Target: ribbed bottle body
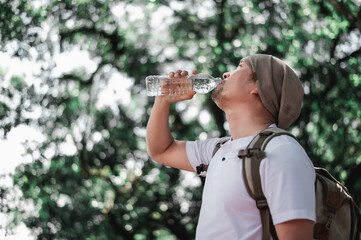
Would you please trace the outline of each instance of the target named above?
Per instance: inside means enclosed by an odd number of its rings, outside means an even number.
[[[209,75],[205,74],[198,74],[192,75],[186,77],[178,78],[171,78],[168,76],[158,76],[154,75],[146,77],[145,81],[146,83],[147,95],[150,96],[173,95],[181,95],[186,94],[190,91],[195,91],[198,93],[204,94],[209,92],[215,88],[219,84],[221,80],[220,78],[215,78]]]

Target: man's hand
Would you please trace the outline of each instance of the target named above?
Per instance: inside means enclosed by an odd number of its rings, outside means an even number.
[[[165,95],[157,97],[168,103],[172,103],[180,101],[192,99],[193,97],[196,93],[197,92],[193,91],[193,87],[190,79],[187,78],[189,72],[185,71],[179,70],[178,71],[169,73],[169,77],[173,82],[170,84],[165,83],[162,87],[162,92],[166,94]],[[193,70],[193,74],[197,74],[198,72]],[[177,92],[177,94],[172,94],[172,92]]]

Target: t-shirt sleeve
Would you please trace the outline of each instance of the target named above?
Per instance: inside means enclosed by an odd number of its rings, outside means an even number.
[[[220,139],[218,138],[211,138],[213,139],[209,139],[202,141],[188,141],[186,144],[186,148],[187,156],[189,160],[192,167],[196,170],[196,167],[200,165],[200,164],[204,164],[209,165],[212,157],[212,154],[217,143]],[[205,176],[207,172],[203,172],[199,175],[204,176]]]
[[[274,225],[284,222],[297,219],[307,219],[315,222],[315,190],[314,186],[315,178],[315,172],[312,163],[302,147],[293,139],[287,136],[280,136],[286,140],[281,144],[272,144],[273,140],[269,144],[269,151],[267,145],[266,152],[266,157],[262,162],[260,168],[262,187],[268,202]]]

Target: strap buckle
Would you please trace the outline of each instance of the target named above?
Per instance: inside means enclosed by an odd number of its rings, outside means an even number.
[[[208,165],[203,164],[199,164],[201,165],[196,166],[196,171],[198,175],[202,173],[200,172],[204,172],[207,171],[208,167]]]
[[[268,208],[268,206],[267,199],[263,196],[259,197],[256,197],[255,200],[257,208],[261,211],[263,210],[267,210]]]
[[[259,148],[249,148],[245,149],[241,149],[238,153],[238,157],[241,158],[246,157],[250,158],[250,157],[254,156],[255,153],[253,152],[259,152],[262,150]]]
[[[260,136],[265,137],[269,136],[273,134],[273,132],[268,129],[265,130],[259,133]]]

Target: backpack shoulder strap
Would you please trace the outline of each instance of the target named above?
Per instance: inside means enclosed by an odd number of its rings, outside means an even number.
[[[231,139],[230,137],[223,137],[225,138],[221,138],[220,140],[216,145],[214,149],[212,155],[212,159],[214,156],[220,148],[220,147]]]
[[[266,156],[264,151],[268,143],[275,137],[282,135],[286,135],[290,136],[294,138],[294,136],[288,132],[284,130],[277,128],[269,128],[264,130],[255,137],[250,143],[246,149],[238,151],[238,157],[243,159],[242,163],[243,165],[243,176],[246,187],[249,194],[256,202],[257,207],[260,211],[262,224],[262,239],[269,239],[271,233],[274,239],[278,239],[274,229],[268,206],[268,204],[263,192],[261,183],[261,179],[259,171],[260,163]]]
[[[287,135],[295,138],[293,135],[286,131],[278,128],[268,128],[259,133],[249,144],[246,149],[243,149],[238,152],[238,157],[243,159],[243,176],[246,184],[247,190],[251,197],[255,199],[258,197],[264,197],[261,185],[259,170],[260,164],[262,160],[266,157],[264,151],[268,143],[275,137],[282,135]]]
[[[214,149],[212,153],[212,159],[214,156],[220,148],[220,147],[231,139],[230,137],[223,137],[225,138],[221,138],[217,144],[216,144]],[[204,164],[201,164],[197,166],[196,169],[197,174],[200,175],[202,171],[203,172],[208,170],[208,165]]]

